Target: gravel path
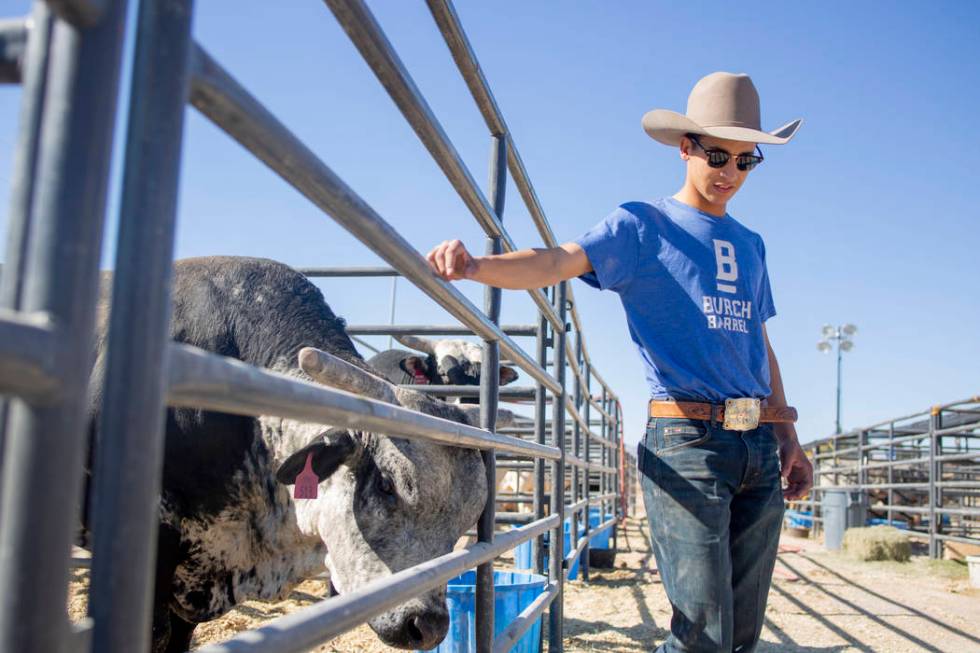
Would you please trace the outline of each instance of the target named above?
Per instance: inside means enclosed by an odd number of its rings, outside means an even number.
[[[970,588],[963,564],[915,556],[910,563],[860,563],[824,550],[819,542],[783,537],[759,653],[843,653],[877,651],[892,653],[931,651],[962,653],[980,652],[980,590]],[[621,532],[615,569],[593,571],[590,585],[580,580],[566,584],[565,650],[571,652],[650,652],[666,637],[671,613],[644,534],[645,518],[629,519]],[[197,627],[194,646],[225,639],[244,629],[254,628],[277,617],[320,600],[328,591],[322,581],[309,581],[296,588],[287,600],[275,603],[247,602],[218,620]],[[366,625],[314,649],[319,653],[389,653],[396,650],[382,645]],[[74,619],[84,614],[87,571],[76,569],[69,608]]]

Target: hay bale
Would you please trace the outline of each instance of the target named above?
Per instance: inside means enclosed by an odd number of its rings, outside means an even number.
[[[891,526],[881,525],[877,526],[847,529],[844,534],[843,549],[845,553],[859,560],[866,561],[888,560],[907,562],[911,556],[911,547],[907,536],[900,530]]]

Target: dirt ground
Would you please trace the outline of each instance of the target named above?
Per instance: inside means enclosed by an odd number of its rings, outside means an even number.
[[[824,550],[819,542],[783,536],[759,652],[820,653],[943,651],[959,653],[980,652],[980,590],[970,587],[964,565],[915,555],[910,563],[857,562]],[[667,635],[671,609],[660,583],[644,532],[646,520],[628,519],[620,535],[616,569],[593,570],[590,585],[579,580],[566,584],[564,650],[572,652],[651,652]],[[297,587],[285,601],[275,603],[247,602],[218,620],[198,626],[193,646],[222,640],[320,600],[329,592],[323,581],[309,581]],[[397,650],[382,645],[366,625],[316,648],[317,653],[389,653]],[[69,610],[76,619],[84,613],[87,570],[76,570]]]

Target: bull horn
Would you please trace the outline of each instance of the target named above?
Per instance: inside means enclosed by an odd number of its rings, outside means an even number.
[[[480,406],[477,404],[455,404],[466,415],[469,422],[472,426],[480,427]],[[496,420],[496,429],[512,427],[515,420],[515,413],[507,409],[498,408]]]
[[[435,348],[433,343],[431,340],[417,336],[407,335],[393,335],[394,339],[405,346],[427,354],[435,354]]]
[[[400,406],[393,386],[383,379],[361,368],[324,351],[311,347],[305,347],[298,352],[299,368],[319,383]]]

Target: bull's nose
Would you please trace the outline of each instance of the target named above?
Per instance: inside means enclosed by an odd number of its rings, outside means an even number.
[[[413,648],[425,650],[433,648],[441,642],[447,633],[449,621],[448,613],[444,611],[427,611],[416,615],[406,620],[406,626],[407,634]]]

